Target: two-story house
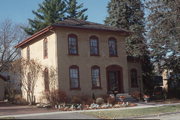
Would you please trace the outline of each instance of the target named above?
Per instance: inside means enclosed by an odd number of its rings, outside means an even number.
[[[58,72],[56,86],[56,88],[64,91],[70,96],[75,95],[79,95],[83,94],[92,96],[93,92],[96,96],[106,94],[115,89],[120,93],[129,93],[130,91],[139,90],[139,87],[142,86],[141,80],[141,67],[139,63],[127,59],[125,47],[125,38],[130,35],[129,31],[91,22],[75,19],[67,19],[56,24],[51,25],[36,33],[16,46],[17,48],[21,48],[21,54],[23,58],[28,59],[38,59],[43,65],[48,66],[53,66]],[[36,86],[35,91],[36,100],[38,101],[44,90],[49,89],[49,85],[46,85],[48,78],[48,69],[44,69],[44,78],[42,77],[39,78]]]

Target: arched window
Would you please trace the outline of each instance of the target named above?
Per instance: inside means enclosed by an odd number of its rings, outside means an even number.
[[[100,75],[100,67],[98,66],[93,66],[91,69],[91,74],[92,84],[92,88],[95,88],[93,89],[97,88],[101,88],[101,84]]]
[[[136,69],[132,69],[131,72],[131,87],[133,88],[137,88],[138,86],[137,72],[137,70]]]
[[[48,56],[48,42],[46,37],[43,42],[43,47],[44,51],[43,49],[44,53],[44,58],[47,58]]]
[[[28,72],[27,77],[27,88],[29,93],[31,90],[32,85],[31,82],[32,81],[31,78],[31,74],[32,73]]]
[[[111,57],[116,56],[117,56],[117,42],[115,38],[109,38],[108,42],[109,48],[109,56],[113,56]]]
[[[70,89],[80,89],[80,85],[79,74],[79,67],[75,65],[71,66],[70,66],[69,70],[70,84]]]
[[[94,36],[91,36],[90,39],[90,55],[93,56],[98,56],[99,54],[99,42],[98,37]]]
[[[45,91],[49,91],[49,72],[47,68],[45,68],[44,73],[44,79]]]
[[[68,35],[68,50],[70,55],[78,55],[78,40],[76,35],[72,34]]]
[[[30,60],[30,48],[31,47],[27,46],[27,60]]]

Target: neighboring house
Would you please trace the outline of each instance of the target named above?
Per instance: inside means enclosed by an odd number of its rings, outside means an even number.
[[[14,72],[10,70],[11,68],[12,67],[7,67],[10,68],[2,71],[4,72],[1,72],[1,75],[5,77],[7,80],[7,88],[8,86],[11,90],[15,90],[18,94],[21,90],[21,81],[18,77],[17,73]],[[11,63],[13,63],[12,61]]]
[[[4,100],[5,90],[5,84],[6,78],[4,76],[0,75],[0,101]]]
[[[168,70],[167,69],[163,70],[162,74],[163,82],[163,86],[162,86],[168,93],[168,89],[179,88],[180,84],[180,74],[174,74],[172,70]]]
[[[95,94],[95,96],[102,95],[109,93],[114,89],[121,93],[128,93],[135,90],[139,91],[142,84],[141,70],[141,66],[139,62],[132,61],[131,59],[127,60],[127,57],[125,47],[125,38],[130,35],[130,32],[125,30],[91,22],[84,21],[75,19],[67,19],[56,24],[50,26],[36,33],[16,46],[17,48],[21,48],[21,52],[22,58],[29,59],[34,59],[39,61],[42,65],[47,66],[44,70],[44,77],[40,76],[37,82],[35,90],[35,96],[37,101],[40,101],[41,96],[43,91],[51,89],[47,81],[49,80],[49,72],[48,67],[53,67],[58,71],[57,78],[55,89],[60,89],[66,92],[68,96],[79,95],[90,95]]]

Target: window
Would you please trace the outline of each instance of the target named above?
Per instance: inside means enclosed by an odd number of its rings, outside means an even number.
[[[94,66],[91,68],[91,72],[92,84],[92,88],[101,88],[100,75],[100,68],[98,66]]]
[[[31,90],[31,85],[32,87],[31,82],[31,76],[30,72],[28,72],[27,77],[27,88],[29,93]]]
[[[110,38],[108,42],[109,48],[109,55],[112,56],[117,56],[117,43],[116,39],[112,38]]]
[[[47,58],[48,56],[48,45],[47,38],[45,38],[43,42],[43,47],[44,51],[43,49],[44,53],[44,58]]]
[[[96,36],[92,36],[91,38],[90,36],[90,55],[93,56],[98,56],[99,54],[99,42],[97,37]]]
[[[49,72],[47,68],[45,68],[44,73],[44,79],[45,91],[49,91]]]
[[[30,60],[30,49],[28,45],[27,50],[27,59]]]
[[[78,55],[78,47],[77,36],[73,34],[69,35],[68,36],[68,40],[69,54],[72,55]]]
[[[131,87],[134,88],[138,87],[137,74],[137,70],[136,69],[132,69],[131,72]]]
[[[73,89],[80,89],[79,75],[79,67],[74,65],[69,68],[70,84],[70,88]]]

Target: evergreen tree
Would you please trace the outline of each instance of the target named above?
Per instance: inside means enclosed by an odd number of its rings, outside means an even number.
[[[57,21],[61,21],[67,18],[77,18],[85,20],[87,19],[87,16],[84,15],[84,12],[88,9],[84,9],[80,10],[83,6],[83,4],[77,5],[79,4],[75,1],[77,0],[44,0],[40,5],[39,3],[39,7],[36,11],[32,11],[35,16],[34,19],[28,19],[30,27],[23,28],[26,33],[30,35],[31,35],[44,28],[50,25],[59,22]]]
[[[142,62],[143,78],[143,80],[146,85],[146,87],[150,87],[152,86],[148,86],[151,81],[150,77],[151,79],[153,67],[151,63],[148,49],[146,40],[144,36],[145,30],[145,29],[144,8],[143,10],[144,6],[141,0],[112,0],[108,3],[108,7],[107,5],[109,16],[106,18],[105,23],[105,24],[120,28],[123,28],[129,30],[133,32],[133,35],[132,35],[126,39],[126,47],[127,55],[130,56],[139,57]]]
[[[173,70],[173,72],[179,73],[180,69],[180,15],[179,17],[180,11],[180,1],[178,0],[149,0],[146,4],[149,9],[149,13],[148,20],[149,31],[148,36],[150,40],[151,53],[153,57],[154,62],[158,64],[158,69],[159,67],[160,72],[165,69],[169,70]]]
[[[75,18],[85,20],[87,20],[88,16],[84,14],[87,10],[87,8],[83,9],[82,10],[83,6],[83,3],[79,5],[78,4],[76,0],[66,0],[67,8],[67,18]]]
[[[65,16],[64,15],[66,11],[66,5],[64,1],[62,0],[46,0],[41,4],[39,4],[39,9],[38,7],[37,11],[32,11],[35,16],[35,18],[33,19],[29,19],[28,18],[30,27],[26,28],[24,28],[25,32],[30,35],[31,35],[40,30],[52,24],[64,19]]]
[[[170,96],[176,97],[180,97],[179,95],[178,95],[180,91],[178,91],[180,83],[180,1],[178,0],[149,0],[146,4],[149,9],[148,22],[149,29],[148,36],[150,41],[151,53],[153,57],[154,62],[157,66],[160,73],[164,71],[164,70],[171,71],[170,77],[168,80],[168,91]]]
[[[105,24],[120,28],[123,28],[131,31],[134,32],[133,35],[127,38],[126,43],[127,54],[131,56],[136,56],[138,57],[144,54],[147,54],[147,50],[144,35],[144,15],[143,6],[140,0],[111,0],[108,5],[108,10],[109,16],[106,18],[105,23]]]

